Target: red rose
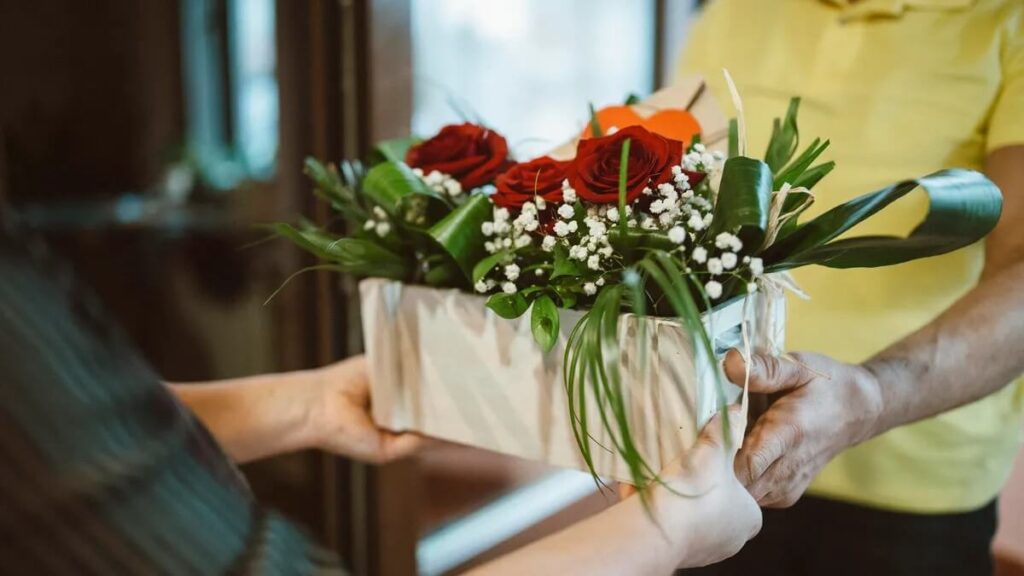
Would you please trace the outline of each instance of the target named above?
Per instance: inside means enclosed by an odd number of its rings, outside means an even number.
[[[679,164],[682,158],[683,146],[681,142],[665,138],[637,125],[622,129],[612,135],[582,140],[578,144],[576,158],[569,171],[569,182],[581,198],[596,203],[617,203],[621,154],[623,143],[627,138],[631,140],[626,185],[627,202],[631,202],[640,196],[645,187],[653,187],[672,180],[671,167]]]
[[[570,162],[554,160],[546,155],[527,162],[515,165],[499,176],[494,182],[497,190],[491,198],[495,205],[515,210],[521,209],[523,203],[536,197],[543,198],[548,204],[557,204],[562,202],[562,181],[567,178],[567,172]]]
[[[475,124],[466,123],[459,125],[445,126],[436,136],[412,147],[408,150],[405,161],[410,167],[422,169],[426,174],[435,170],[449,175],[458,180],[464,189],[468,190],[489,183],[508,166],[508,147],[505,138],[493,131]]]

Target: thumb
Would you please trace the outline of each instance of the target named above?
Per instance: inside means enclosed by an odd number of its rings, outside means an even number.
[[[723,454],[735,455],[741,445],[746,425],[746,411],[741,405],[733,405],[728,408],[728,431],[726,427],[726,423],[722,412],[717,413],[705,426],[698,439],[698,444],[704,447]]]
[[[757,353],[752,353],[749,363],[749,388],[751,392],[764,393],[773,393],[800,387],[808,382],[813,375],[804,366],[796,362],[786,361],[775,356]],[[747,364],[739,350],[733,349],[727,353],[724,363],[727,378],[735,384],[742,386],[746,378]]]

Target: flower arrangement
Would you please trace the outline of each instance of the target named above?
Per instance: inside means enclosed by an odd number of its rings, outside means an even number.
[[[309,223],[275,225],[275,231],[321,258],[324,267],[350,274],[379,277],[487,295],[487,306],[502,318],[516,318],[529,312],[535,343],[547,352],[555,345],[560,329],[559,308],[587,311],[570,332],[563,360],[564,380],[576,441],[591,470],[591,441],[583,411],[587,394],[599,399],[602,423],[638,487],[658,479],[636,447],[623,406],[617,336],[621,314],[674,317],[687,329],[695,346],[710,358],[714,355],[700,314],[765,287],[769,275],[812,263],[837,268],[889,265],[951,251],[981,239],[996,224],[1002,202],[998,189],[982,175],[968,170],[944,170],[919,179],[902,182],[845,202],[805,222],[800,217],[815,199],[812,191],[834,167],[834,162],[817,162],[830,143],[816,138],[799,152],[798,99],[794,97],[784,117],[777,120],[763,160],[746,153],[742,108],[735,96],[739,115],[730,123],[728,152],[710,151],[702,144],[699,122],[684,110],[666,111],[658,122],[645,122],[626,107],[613,107],[594,114],[571,159],[561,160],[547,156],[521,161],[511,158],[505,138],[491,128],[469,123],[446,126],[431,138],[389,141],[379,145],[368,167],[352,160],[333,168],[310,158],[305,165],[319,195],[333,206],[343,225],[322,228]],[[930,209],[923,222],[907,237],[885,236],[847,237],[845,232],[919,186],[930,196]]]

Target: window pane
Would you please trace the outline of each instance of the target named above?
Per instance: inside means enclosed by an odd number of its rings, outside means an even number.
[[[514,154],[521,159],[537,155],[562,143],[583,127],[588,117],[587,102],[599,106],[623,102],[630,93],[646,95],[653,87],[654,37],[653,0],[437,0],[412,0],[414,91],[413,131],[420,136],[434,133],[440,126],[466,118],[477,119],[506,135]]]

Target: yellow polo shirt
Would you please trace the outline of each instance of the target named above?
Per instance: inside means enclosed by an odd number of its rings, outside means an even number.
[[[720,102],[729,103],[720,69],[728,67],[744,99],[751,150],[760,155],[768,142],[772,118],[783,115],[790,95],[803,96],[799,122],[803,144],[820,135],[833,143],[825,158],[837,161],[838,168],[817,186],[813,214],[891,183],[949,167],[982,168],[986,153],[999,147],[1024,143],[1024,0],[713,0],[691,30],[681,71],[704,75]],[[931,419],[896,429],[843,453],[826,467],[811,487],[813,494],[884,508],[927,513],[965,511],[980,507],[995,497],[1007,477],[1021,440],[1024,393],[1020,384],[1012,384],[989,397]],[[789,349],[818,351],[848,362],[860,362],[930,321],[976,285],[983,265],[984,247],[981,243],[950,254],[886,268],[837,270],[814,266],[796,271],[795,278],[811,297],[809,301],[790,299],[787,341]],[[853,231],[857,234],[908,233],[921,219],[928,203],[923,193],[904,198]]]

